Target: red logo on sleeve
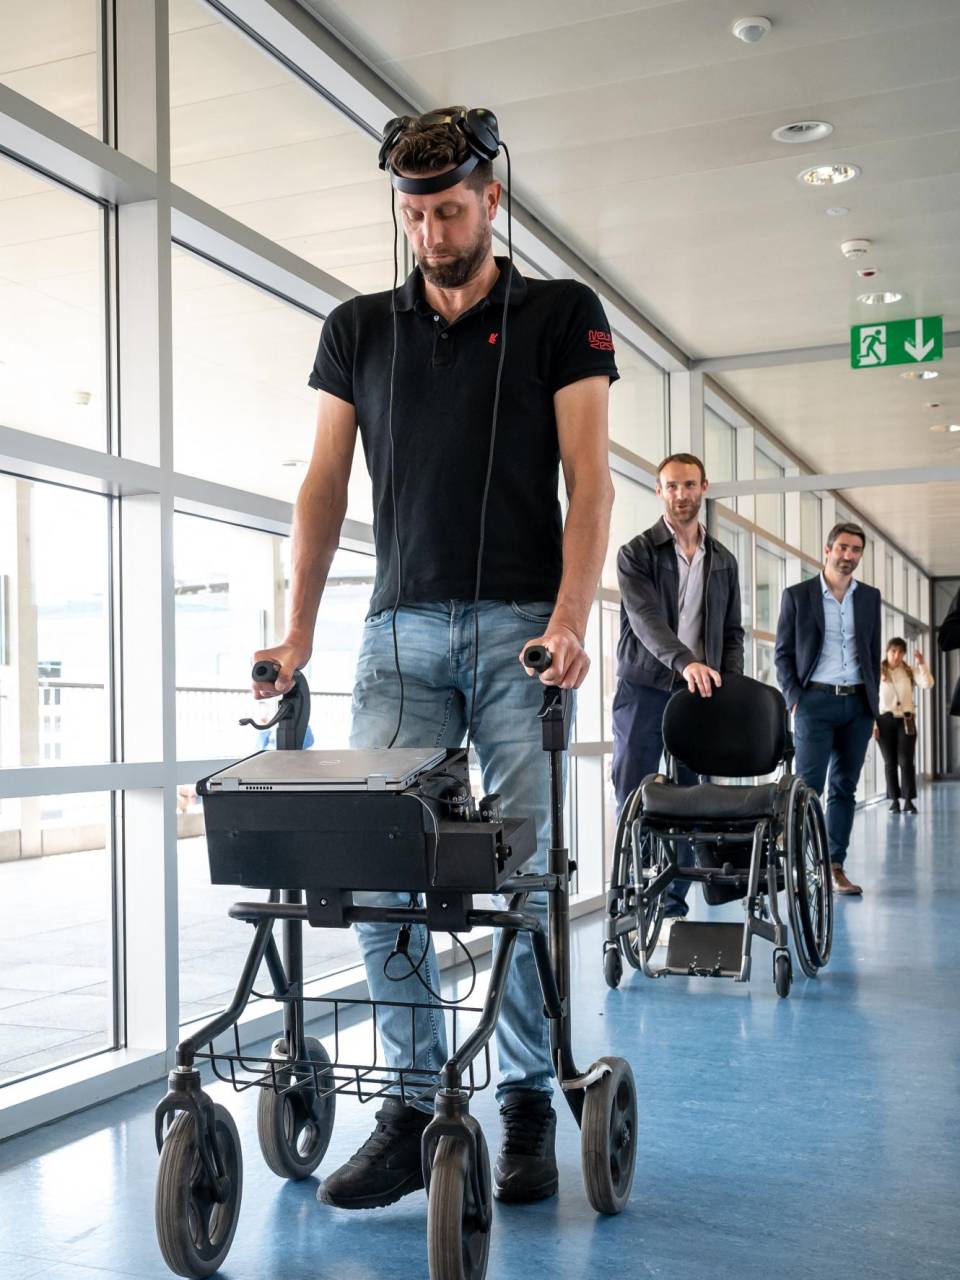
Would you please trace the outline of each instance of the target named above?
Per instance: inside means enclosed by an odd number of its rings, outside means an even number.
[[[611,332],[590,329],[587,335],[588,346],[595,350],[606,351],[614,351],[614,345]]]
[[[488,343],[491,345],[496,345],[498,341],[499,336],[499,332],[490,332],[488,339]]]

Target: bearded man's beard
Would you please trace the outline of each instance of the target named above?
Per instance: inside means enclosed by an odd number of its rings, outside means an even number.
[[[438,263],[431,263],[418,258],[418,264],[425,279],[437,288],[460,288],[475,275],[489,253],[491,244],[492,234],[489,222],[484,222],[481,226],[474,244],[449,261]]]

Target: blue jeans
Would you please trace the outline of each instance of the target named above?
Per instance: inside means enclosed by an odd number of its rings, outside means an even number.
[[[613,750],[612,773],[618,814],[630,795],[648,775],[659,771],[663,748],[662,720],[665,708],[672,692],[639,685],[621,678],[618,682],[612,706],[613,734]],[[691,881],[674,879],[667,888],[665,909],[667,916],[684,917],[688,910],[686,899]],[[677,844],[677,861],[679,866],[692,866],[696,860],[691,842],[684,841]],[[698,776],[678,763],[678,782],[682,785],[696,785]]]
[[[534,817],[538,838],[538,852],[524,864],[524,871],[542,873],[547,869],[550,828],[549,774],[538,715],[544,690],[539,680],[527,676],[517,659],[524,644],[543,633],[553,609],[552,602],[479,602],[480,642],[473,738],[485,793],[500,792],[505,815]],[[474,612],[472,602],[454,601],[400,607],[397,618],[397,635],[404,690],[404,711],[396,746],[462,746],[470,714],[474,647]],[[554,1074],[541,989],[528,933],[517,937],[496,1034],[500,1073],[497,1097],[517,1086],[551,1093]],[[385,610],[366,621],[358,662],[353,698],[351,744],[354,749],[388,745],[396,727],[400,694],[394,659],[392,610]],[[433,1005],[417,1011],[412,1026],[418,1069],[438,1071],[448,1058],[442,1010],[434,1005],[416,976],[394,982],[383,974],[384,965],[395,944],[397,927],[389,924],[365,923],[356,926],[372,999]],[[412,1066],[410,1013],[387,1005],[378,1014],[378,1026],[389,1065]],[[421,973],[432,990],[439,991],[439,974],[433,946],[425,926],[414,927],[408,954],[414,963],[427,951]],[[357,904],[386,906],[406,905],[410,895],[385,892],[354,895]],[[546,894],[530,894],[526,908],[546,923]],[[403,961],[394,959],[387,972],[403,974]],[[497,908],[506,907],[507,898],[496,897]],[[422,1110],[433,1110],[426,1099],[418,1104]]]
[[[856,791],[875,720],[863,693],[841,696],[822,690],[808,688],[802,691],[794,719],[795,761],[797,774],[816,792],[822,796],[829,771],[829,785],[825,813],[830,858],[831,863],[842,866],[847,852],[856,804]]]

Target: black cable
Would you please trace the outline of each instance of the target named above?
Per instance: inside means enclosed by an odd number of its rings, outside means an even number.
[[[389,391],[388,430],[390,442],[390,474],[393,527],[397,564],[397,583],[391,621],[395,666],[400,688],[400,696],[397,723],[393,736],[387,746],[391,749],[397,740],[401,728],[405,694],[403,678],[400,664],[397,628],[397,617],[402,591],[402,560],[397,513],[395,455],[395,443],[393,429],[394,390],[398,348],[397,296],[399,279],[399,264],[398,247],[399,231],[396,212],[395,191],[391,183],[391,212],[393,228],[393,256],[394,274],[391,298],[392,333],[392,349]]]
[[[507,342],[508,307],[514,271],[512,243],[511,170],[510,154],[506,144],[501,143],[507,162],[507,206],[509,271],[504,296],[500,338],[500,351],[497,369],[487,466],[481,505],[479,538],[473,607],[474,611],[474,650],[470,710],[466,738],[466,746],[469,768],[469,753],[475,718],[479,648],[479,604],[485,536],[487,507],[493,467],[503,372]]]
[[[407,953],[406,946],[409,942],[410,926],[404,924],[398,934],[398,944],[388,956],[383,965],[383,975],[391,982],[402,982],[411,977],[415,977],[428,994],[441,1005],[450,1006],[462,1004],[471,998],[476,988],[478,974],[476,962],[469,950],[456,933],[449,932],[450,938],[463,952],[470,966],[471,974],[470,986],[465,994],[457,998],[445,997],[440,993],[436,992],[422,976],[420,972],[429,952],[431,938],[429,930],[422,954],[415,965]],[[400,975],[390,974],[389,969],[390,961],[401,955],[407,962],[408,971]],[[402,948],[399,943],[405,933],[406,940]]]

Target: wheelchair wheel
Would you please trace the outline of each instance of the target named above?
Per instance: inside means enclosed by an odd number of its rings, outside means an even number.
[[[478,1128],[476,1134],[480,1204],[478,1203],[471,1174],[469,1145],[466,1140],[451,1136],[439,1138],[431,1170],[427,1224],[429,1273],[431,1280],[482,1280],[487,1268],[492,1220],[491,1206],[492,1200],[490,1163],[483,1134]]]
[[[220,1268],[230,1249],[238,1221],[242,1190],[242,1156],[237,1128],[230,1113],[222,1105],[214,1105],[215,1137],[229,1184],[225,1203],[218,1203],[203,1167],[192,1117],[182,1112],[175,1117],[162,1146],[155,1197],[155,1220],[158,1243],[167,1266],[178,1275],[195,1278],[208,1277]]]
[[[611,873],[611,884],[623,888],[625,894],[664,867],[663,845],[654,833],[644,829],[637,822],[642,801],[641,793],[638,787],[628,798],[621,813],[617,828]],[[656,945],[662,923],[666,897],[662,891],[653,902],[648,903],[644,910],[637,909],[638,925],[642,928],[648,954]],[[621,936],[619,940],[624,957],[634,969],[642,968],[642,953],[639,928]]]
[[[609,988],[614,989],[618,987],[622,977],[623,969],[622,955],[619,945],[609,944],[603,954],[603,969],[605,981]]]
[[[285,1068],[276,1071],[276,1091],[271,1082],[261,1088],[257,1112],[258,1137],[264,1159],[269,1168],[280,1177],[297,1180],[307,1177],[320,1165],[328,1146],[335,1122],[336,1094],[331,1092],[318,1095],[311,1072]],[[320,1040],[308,1037],[305,1046],[308,1059],[322,1067],[330,1066],[330,1058]],[[334,1088],[332,1073],[318,1070],[317,1077],[322,1087]],[[283,1057],[284,1041],[274,1046],[274,1056]]]
[[[629,1063],[622,1058],[606,1057],[598,1060],[612,1069],[586,1090],[581,1125],[581,1150],[583,1179],[588,1200],[596,1211],[610,1215],[619,1214],[628,1202],[634,1175],[637,1141],[637,1107],[635,1081]]]
[[[789,952],[785,950],[774,953],[773,966],[775,987],[778,997],[785,998],[789,996],[792,983],[792,966]]]
[[[822,811],[815,793],[799,783],[793,809],[793,820],[788,822],[785,835],[786,871],[788,905],[797,958],[804,973],[812,978],[828,961],[832,943],[833,911],[833,893],[826,834]]]

